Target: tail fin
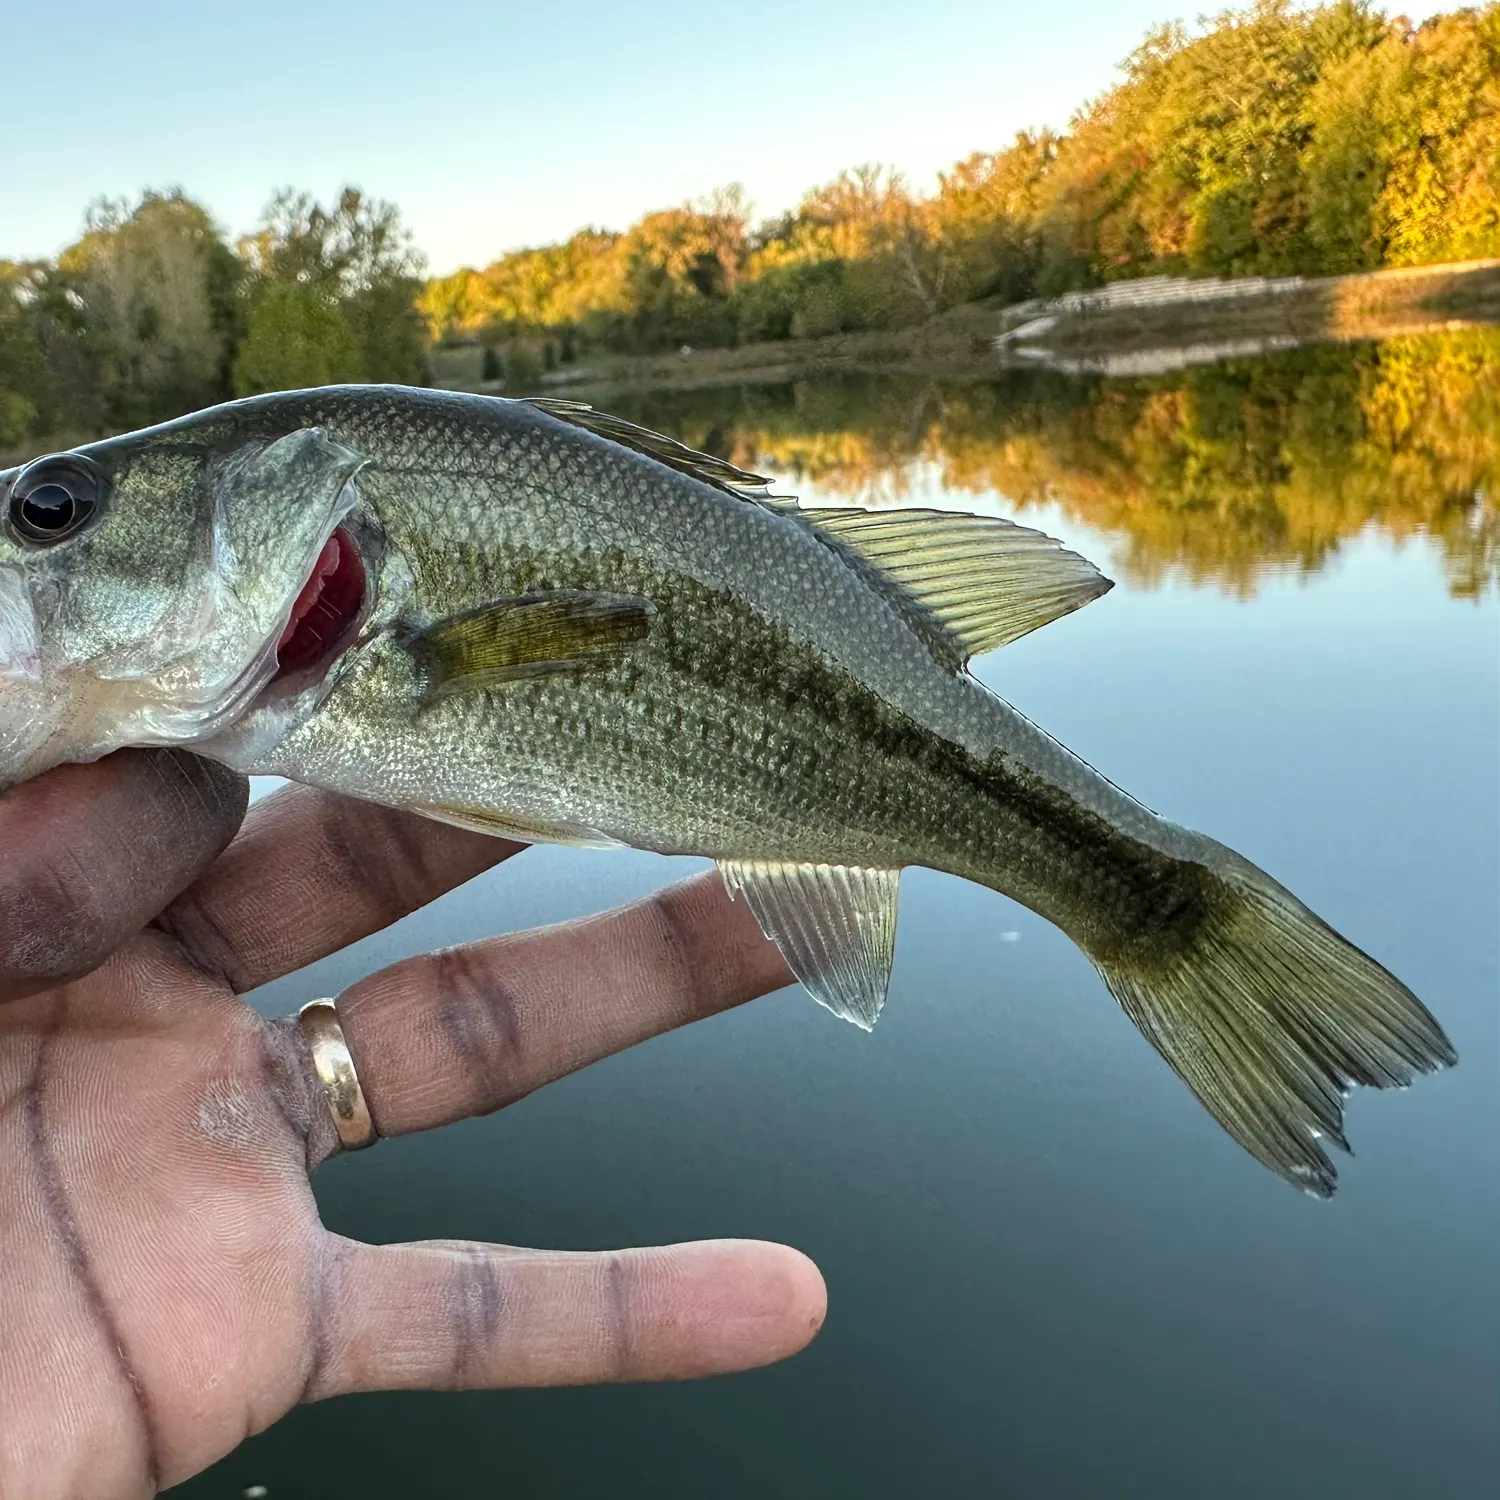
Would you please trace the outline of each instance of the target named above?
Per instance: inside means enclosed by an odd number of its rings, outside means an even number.
[[[1404,1088],[1414,1075],[1456,1063],[1456,1053],[1436,1021],[1409,990],[1375,961],[1348,943],[1269,877],[1234,857],[1239,869],[1219,872],[1232,895],[1222,916],[1214,918],[1178,957],[1145,965],[1094,961],[1109,988],[1140,1030],[1226,1130],[1258,1160],[1316,1197],[1332,1196],[1337,1174],[1319,1139],[1349,1150],[1342,1128],[1343,1102],[1350,1084]]]

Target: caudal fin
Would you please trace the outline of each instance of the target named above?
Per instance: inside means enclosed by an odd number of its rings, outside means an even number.
[[[1343,1102],[1349,1086],[1404,1087],[1418,1074],[1456,1063],[1456,1054],[1437,1022],[1405,986],[1371,958],[1347,942],[1269,877],[1249,865],[1223,877],[1233,898],[1178,957],[1145,965],[1094,960],[1103,978],[1131,1019],[1225,1129],[1260,1162],[1317,1197],[1332,1196],[1337,1174],[1320,1141],[1349,1150],[1342,1128]]]

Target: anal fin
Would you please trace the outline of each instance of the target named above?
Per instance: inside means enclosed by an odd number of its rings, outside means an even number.
[[[743,895],[765,936],[775,942],[793,973],[814,999],[840,1017],[870,1031],[886,998],[893,956],[897,916],[899,870],[826,865],[720,859],[718,863],[730,895]]]

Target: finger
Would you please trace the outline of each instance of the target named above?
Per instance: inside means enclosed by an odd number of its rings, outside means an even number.
[[[355,984],[337,1000],[338,1013],[377,1128],[385,1136],[426,1129],[504,1106],[547,1082],[664,1031],[724,1010],[792,982],[791,975],[743,902],[732,902],[716,871],[602,916],[429,954],[399,963]]]
[[[608,1253],[522,1252],[505,1247],[441,1242],[375,1248],[330,1236],[309,1400],[350,1392],[395,1389],[465,1389],[682,1379],[752,1368],[786,1357],[804,1347],[819,1330],[826,1312],[825,1283],[813,1262],[789,1247],[754,1241],[714,1241]]]
[[[241,993],[293,971],[382,928],[527,846],[465,831],[414,814],[356,801],[306,786],[291,785],[252,807],[234,844],[162,916],[158,924],[173,935],[201,967],[225,980]]]
[[[66,765],[0,795],[0,1001],[37,991],[89,972],[125,939],[142,928],[229,843],[244,814],[248,787],[242,777],[181,750],[124,750],[91,765]]]

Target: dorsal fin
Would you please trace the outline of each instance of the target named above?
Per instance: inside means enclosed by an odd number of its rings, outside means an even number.
[[[886,575],[937,622],[961,667],[973,656],[1000,647],[1100,597],[1113,586],[1092,564],[1044,533],[1002,519],[931,510],[871,511],[853,508],[796,511],[803,520],[846,545]]]
[[[1114,586],[1093,565],[1043,533],[1002,519],[931,510],[799,509],[790,498],[769,494],[770,480],[648,429],[581,403],[547,397],[528,397],[526,402],[547,414],[629,448],[740,499],[756,502],[793,515],[851,548],[880,571],[937,626],[938,642],[954,665],[961,668],[973,656],[1000,647],[1090,602]]]
[[[759,501],[769,498],[770,479],[741,469],[725,460],[693,449],[669,437],[582,403],[546,397],[527,397],[526,402],[547,414],[624,446],[739,498]]]

